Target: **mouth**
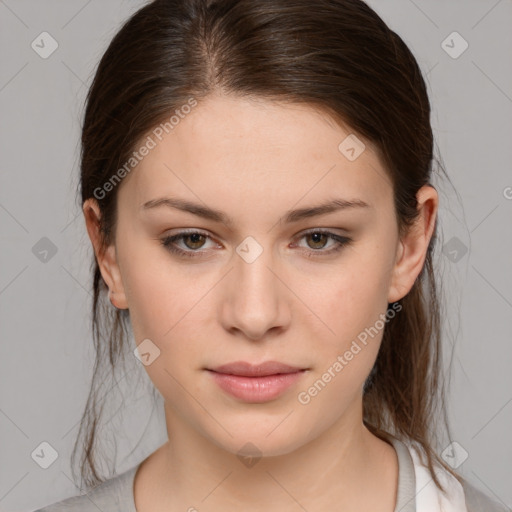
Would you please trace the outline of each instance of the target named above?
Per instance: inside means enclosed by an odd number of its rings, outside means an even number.
[[[276,399],[294,384],[307,372],[308,368],[297,367],[274,361],[268,361],[258,365],[253,365],[244,361],[240,361],[206,369],[211,375],[215,383],[226,393],[244,402],[257,403],[267,402]]]
[[[269,361],[256,365],[242,361],[238,361],[226,364],[207,370],[213,371],[217,373],[249,377],[260,377],[281,374],[288,374],[306,370],[308,369],[288,365],[275,361]]]

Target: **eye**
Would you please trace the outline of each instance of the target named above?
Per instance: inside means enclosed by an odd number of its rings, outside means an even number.
[[[195,257],[200,255],[202,253],[196,250],[199,249],[203,246],[206,239],[210,239],[209,235],[196,231],[188,231],[186,232],[181,232],[175,235],[169,236],[161,240],[162,245],[169,251],[176,254],[191,257]],[[175,242],[178,241],[185,241],[189,240],[191,242],[185,243],[185,249],[179,248]]]
[[[205,241],[212,239],[208,234],[197,231],[184,231],[174,235],[168,236],[161,240],[161,244],[171,253],[187,257],[202,257],[208,250],[197,250],[204,247]],[[311,241],[305,249],[309,256],[319,256],[332,254],[340,250],[352,241],[350,238],[333,233],[329,231],[319,229],[315,229],[301,235],[298,239],[310,239]],[[324,250],[330,240],[333,242],[330,249]],[[177,241],[184,243],[184,248],[178,246]]]
[[[311,243],[307,242],[307,248],[312,248],[310,252],[314,256],[331,254],[340,250],[352,241],[350,238],[333,233],[329,231],[318,229],[316,229],[302,234],[299,238],[299,240],[303,239],[310,240]],[[329,241],[332,241],[331,248],[327,250],[322,250],[325,248]]]

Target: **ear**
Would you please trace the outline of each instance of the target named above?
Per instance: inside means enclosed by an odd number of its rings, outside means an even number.
[[[429,244],[435,228],[438,206],[438,193],[432,185],[423,185],[416,195],[418,206],[419,216],[408,232],[398,243],[396,259],[390,286],[388,298],[389,303],[397,301],[407,295],[414,284],[423,267]]]
[[[120,309],[127,309],[128,307],[120,272],[116,257],[116,248],[114,243],[105,247],[103,241],[103,237],[100,231],[100,226],[101,212],[98,204],[95,199],[91,198],[85,201],[83,205],[83,212],[89,237],[94,248],[95,255],[103,278],[109,289],[113,294],[112,300],[115,302],[115,306]]]

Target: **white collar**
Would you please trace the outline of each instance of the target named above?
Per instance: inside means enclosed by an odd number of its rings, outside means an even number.
[[[404,441],[403,442],[408,447],[414,466],[416,486],[416,512],[468,512],[466,505],[464,490],[459,481],[437,462],[433,461],[436,475],[446,491],[446,495],[442,493],[433,480],[427,466],[422,463],[418,454],[420,452],[424,454],[420,444]]]

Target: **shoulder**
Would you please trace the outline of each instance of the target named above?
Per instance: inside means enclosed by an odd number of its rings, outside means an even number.
[[[403,478],[399,484],[399,494],[407,497],[406,504],[412,501],[414,505],[410,510],[428,510],[433,508],[428,504],[435,503],[444,504],[447,510],[463,510],[467,512],[512,512],[512,509],[478,489],[459,473],[460,482],[444,468],[434,462],[435,471],[437,476],[447,490],[447,495],[442,495],[434,483],[426,465],[417,455],[421,453],[425,455],[421,445],[409,439],[399,439],[387,433],[387,437],[395,447],[399,460],[399,478]]]
[[[135,473],[138,467],[138,465],[101,483],[86,493],[68,498],[36,510],[35,512],[98,512],[99,509],[103,512],[136,512],[133,499],[133,482]]]
[[[479,490],[468,481],[463,478],[462,485],[465,496],[467,512],[512,512],[512,510],[504,505],[492,499],[486,494]]]

